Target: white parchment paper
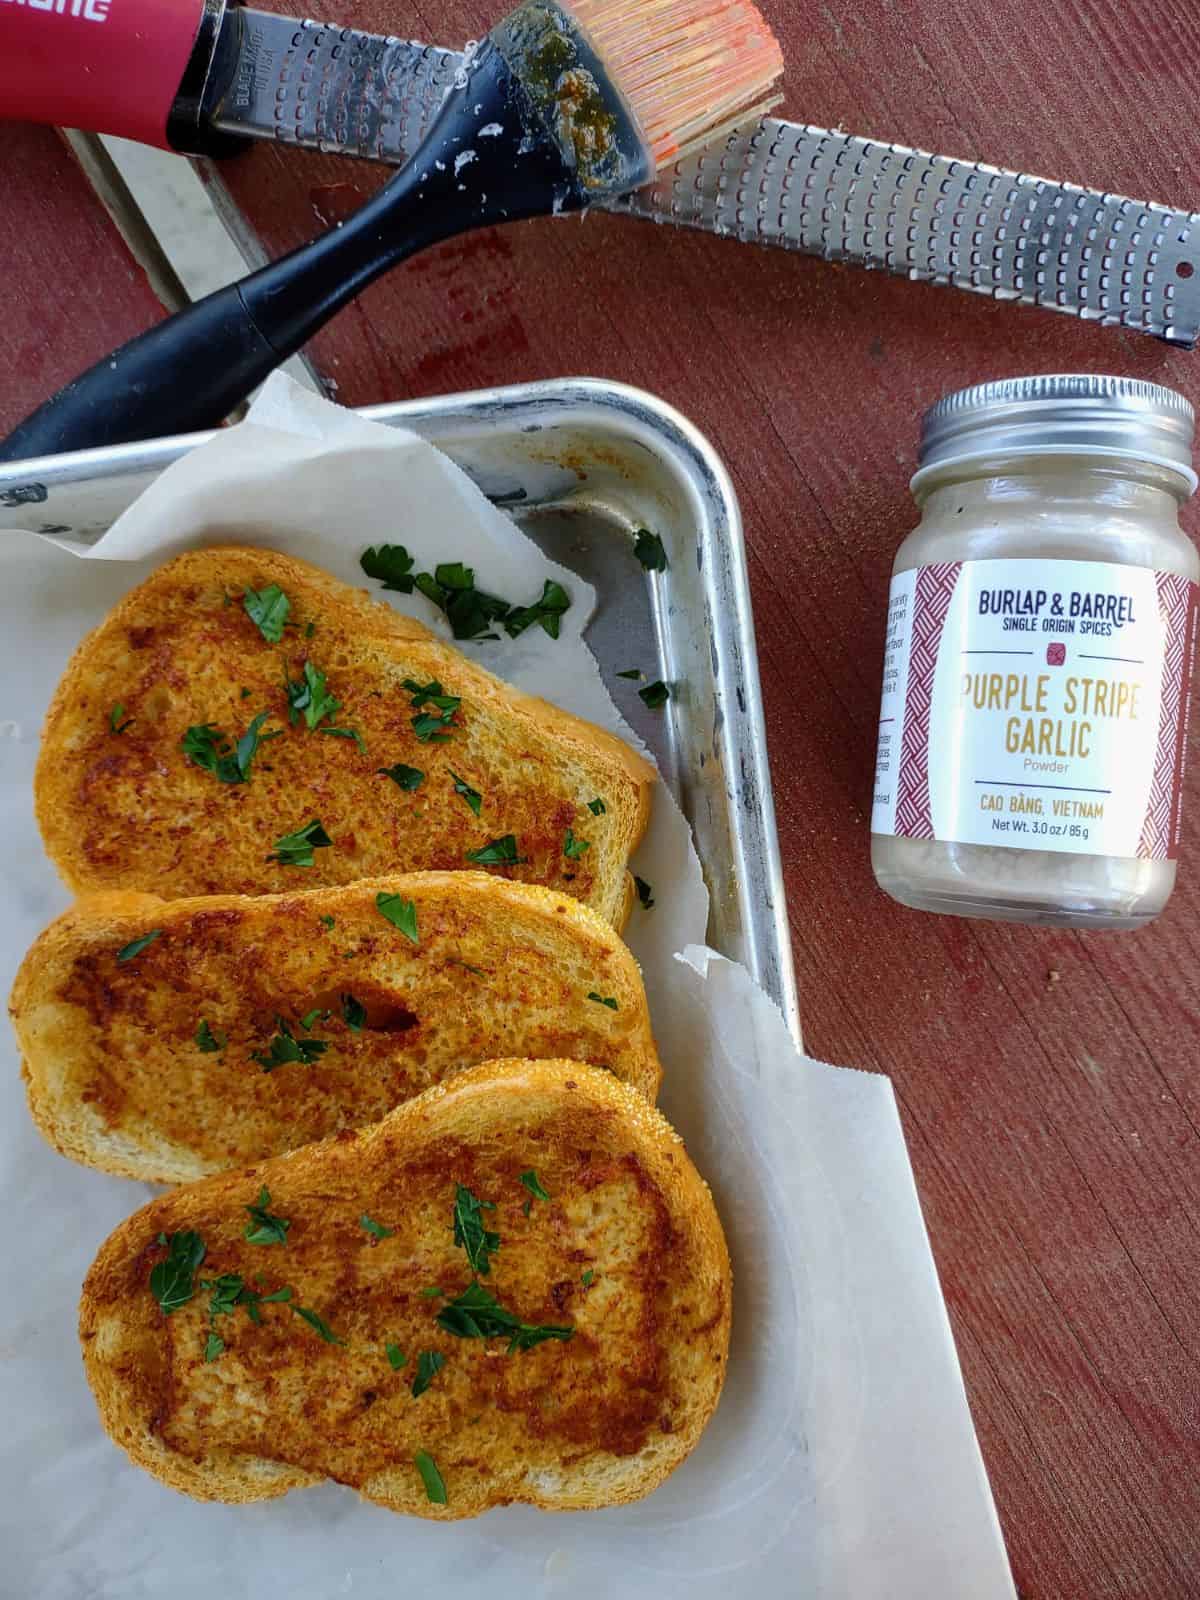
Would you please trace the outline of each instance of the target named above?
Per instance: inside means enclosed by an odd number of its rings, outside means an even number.
[[[7,1308],[1,1320],[0,1594],[49,1600],[119,1600],[284,1594],[303,1600],[430,1593],[451,1600],[466,1596],[726,1600],[730,1590],[825,1600],[992,1600],[1014,1594],[923,1225],[890,1085],[882,1078],[826,1066],[799,1055],[776,1008],[739,967],[703,948],[708,901],[686,822],[663,786],[636,867],[655,886],[655,909],[635,912],[627,937],[642,964],[665,1073],[661,1104],[712,1186],[735,1264],[734,1339],[719,1412],[690,1460],[652,1497],[631,1508],[560,1516],[507,1507],[470,1524],[434,1525],[395,1517],[330,1484],[250,1508],[194,1504],[136,1470],[102,1433],[84,1377],[75,1332],[78,1288],[100,1242],[151,1190],[72,1165],[42,1143],[28,1116],[11,1037],[0,1079],[0,1191]],[[366,422],[276,378],[245,423],[172,466],[89,552],[15,532],[0,538],[0,672],[8,721],[0,721],[0,809],[6,901],[0,933],[0,976],[7,987],[30,940],[68,901],[40,847],[30,794],[41,718],[71,650],[124,593],[177,549],[237,539],[300,554],[347,581],[363,583],[357,557],[368,543],[404,542],[421,567],[456,558],[475,566],[481,588],[526,601],[553,575],[573,596],[559,642],[533,628],[518,640],[464,648],[507,679],[629,737],[581,636],[595,598],[588,585],[548,561],[445,457],[415,437]],[[386,597],[436,627],[441,620],[421,597]]]

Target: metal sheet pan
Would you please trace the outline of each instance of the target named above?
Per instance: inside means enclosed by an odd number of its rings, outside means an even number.
[[[409,427],[445,452],[550,555],[595,584],[600,601],[587,635],[617,705],[652,751],[692,827],[712,898],[709,937],[714,948],[742,963],[782,1008],[799,1043],[798,1011],[769,775],[739,506],[729,476],[712,446],[678,413],[646,392],[597,380],[576,379],[531,384],[365,408],[362,414],[382,423]],[[197,434],[0,466],[0,524],[93,541],[169,463],[210,436]],[[632,532],[644,526],[662,537],[671,565],[664,575],[646,575],[633,554]],[[632,682],[616,675],[633,667],[672,683],[674,695],[662,712],[645,709]]]

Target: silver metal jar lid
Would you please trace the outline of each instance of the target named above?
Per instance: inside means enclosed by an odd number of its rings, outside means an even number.
[[[945,467],[998,456],[1063,455],[1094,457],[1152,464],[1179,476],[1192,494],[1199,483],[1191,461],[1196,418],[1191,403],[1172,389],[1137,379],[1087,374],[1056,374],[999,380],[970,387],[946,396],[928,411],[923,420],[918,472],[911,481],[914,492]]]

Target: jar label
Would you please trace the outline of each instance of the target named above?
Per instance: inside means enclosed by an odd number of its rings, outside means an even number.
[[[872,825],[874,833],[935,840],[1150,859],[1174,858],[1177,853],[1190,679],[1196,644],[1197,585],[1178,575],[1114,564],[1064,560],[1000,559],[927,565],[894,578],[889,609]]]

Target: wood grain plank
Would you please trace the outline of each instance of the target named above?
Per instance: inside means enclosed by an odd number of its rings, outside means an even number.
[[[965,923],[910,913],[885,901],[870,879],[867,834],[884,605],[892,554],[914,518],[907,492],[920,411],[948,389],[986,377],[1062,369],[1105,370],[1159,379],[1200,398],[1197,360],[1144,339],[901,281],[607,217],[527,223],[442,247],[372,289],[314,343],[313,357],[347,404],[574,373],[608,376],[652,387],[694,418],[727,457],[745,510],[778,811],[808,1046],[827,1058],[890,1072],[897,1089],[973,1405],[1022,1594],[1028,1600],[1171,1600],[1200,1594],[1200,1298],[1196,1291],[1200,1212],[1200,857],[1193,843],[1169,913],[1138,936],[1085,936]],[[789,115],[1200,208],[1200,138],[1187,63],[1200,45],[1200,16],[1191,0],[1163,0],[1153,11],[1110,0],[869,0],[765,0],[788,57]],[[225,181],[272,255],[298,242],[382,180],[372,168],[261,147],[224,168]],[[475,0],[317,0],[315,15],[452,44],[480,33],[496,11]],[[1194,722],[1188,784],[1194,841],[1200,818],[1200,722]]]
[[[0,257],[4,278],[3,316],[0,320],[0,435],[8,430],[51,393],[114,346],[144,329],[163,314],[160,302],[61,139],[52,129],[0,123],[0,209],[5,221]]]

